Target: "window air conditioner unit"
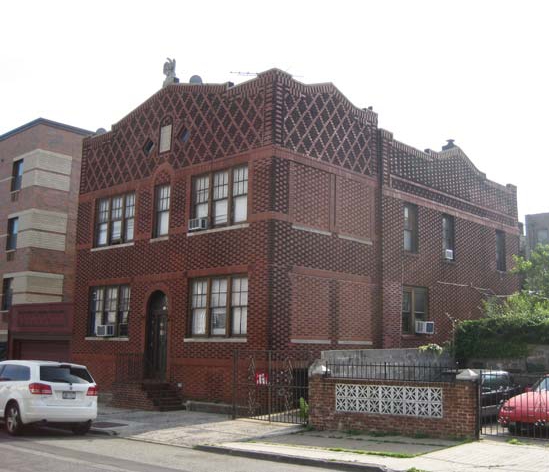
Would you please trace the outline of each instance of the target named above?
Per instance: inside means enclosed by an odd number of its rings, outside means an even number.
[[[105,337],[114,336],[115,332],[115,325],[111,324],[106,324],[108,325],[98,325],[96,329],[96,336],[101,337]]]
[[[451,249],[445,249],[443,255],[445,259],[449,260],[453,260],[454,258],[454,251]]]
[[[198,218],[190,219],[188,225],[188,230],[191,231],[205,230],[208,226],[208,219],[205,217],[201,217],[203,218]]]
[[[417,334],[434,334],[434,322],[432,321],[416,321],[415,326],[415,330]]]

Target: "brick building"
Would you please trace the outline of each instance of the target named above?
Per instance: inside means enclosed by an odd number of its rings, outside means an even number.
[[[38,304],[57,302],[72,302],[74,285],[76,216],[80,175],[82,139],[91,132],[67,125],[40,118],[0,136],[0,222],[1,226],[0,277],[2,281],[0,332],[0,343],[6,344],[8,337],[8,313],[11,305]],[[25,336],[19,337],[14,333],[14,349],[24,357],[42,357],[49,354],[54,357],[67,358],[70,334],[64,331],[61,337],[56,336],[55,330],[49,334],[43,331],[48,324],[47,307],[42,307],[38,323],[40,335],[27,324]]]
[[[525,215],[526,243],[526,253],[528,257],[532,250],[539,244],[549,244],[549,213],[540,213],[536,214]]]
[[[175,84],[165,87],[112,127],[111,132],[84,140],[77,234],[77,263],[73,359],[89,366],[104,390],[144,355],[146,375],[180,383],[185,397],[218,400],[231,399],[231,359],[235,349],[281,349],[294,351],[382,347],[408,347],[450,339],[453,319],[478,317],[480,300],[488,293],[509,294],[518,287],[517,279],[506,271],[518,246],[516,187],[496,185],[479,172],[459,147],[450,142],[439,152],[418,150],[395,140],[390,132],[378,128],[376,112],[355,107],[331,84],[305,85],[274,68],[243,84]]]

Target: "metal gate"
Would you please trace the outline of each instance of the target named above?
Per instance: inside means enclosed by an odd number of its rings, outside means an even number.
[[[479,429],[481,435],[504,436],[511,437],[518,436],[543,439],[549,439],[549,373],[511,373],[500,370],[479,370],[480,378],[478,395]]]
[[[308,409],[308,369],[314,359],[310,352],[294,352],[265,350],[259,351],[235,350],[233,360],[233,418],[240,417],[246,417],[264,421],[303,424],[307,423]]]

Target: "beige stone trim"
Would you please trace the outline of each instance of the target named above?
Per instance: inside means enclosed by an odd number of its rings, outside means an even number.
[[[60,279],[47,277],[43,277],[39,275],[24,275],[26,276],[14,277],[12,287],[14,294],[19,293],[31,292],[36,293],[54,295],[62,295],[63,287],[63,278]]]
[[[14,162],[21,159],[24,159],[24,164],[23,169],[24,173],[36,169],[68,175],[71,175],[72,160],[71,156],[41,149],[36,149],[13,159]]]
[[[62,301],[64,277],[62,274],[57,274],[27,271],[22,272],[7,273],[2,277],[7,278],[13,278],[12,286],[13,294],[13,304],[51,302],[57,302]]]
[[[30,247],[61,251],[65,251],[66,240],[66,236],[63,234],[50,233],[41,231],[28,230],[26,231],[20,231],[17,240],[17,248],[21,248]]]
[[[68,217],[67,213],[49,211],[36,209],[33,208],[8,215],[8,218],[19,217],[19,231],[33,230],[53,232],[66,234],[67,230],[67,223]]]
[[[23,173],[22,188],[33,186],[39,186],[68,192],[70,188],[70,177],[68,176],[59,174],[37,169]]]
[[[22,304],[43,303],[62,302],[62,296],[51,295],[45,294],[36,294],[24,293],[18,294],[14,293],[12,301],[13,304]]]
[[[5,278],[13,278],[25,276],[38,276],[44,278],[60,279],[60,280],[64,279],[64,274],[49,273],[33,271],[22,271],[20,272],[5,273],[3,276]]]

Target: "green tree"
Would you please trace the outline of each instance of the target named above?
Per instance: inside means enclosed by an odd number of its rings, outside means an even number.
[[[533,252],[529,260],[519,257],[515,257],[515,267],[514,272],[524,277],[524,289],[504,299],[495,297],[485,302],[483,309],[485,317],[478,320],[469,320],[460,322],[456,330],[455,353],[457,359],[462,360],[474,357],[482,358],[495,357],[520,357],[526,355],[528,350],[528,344],[549,344],[549,245],[538,245]]]
[[[525,259],[521,257],[515,257],[516,266],[514,272],[524,277],[525,283],[524,287],[528,294],[538,298],[549,298],[549,245],[538,245],[532,252],[529,259]]]

